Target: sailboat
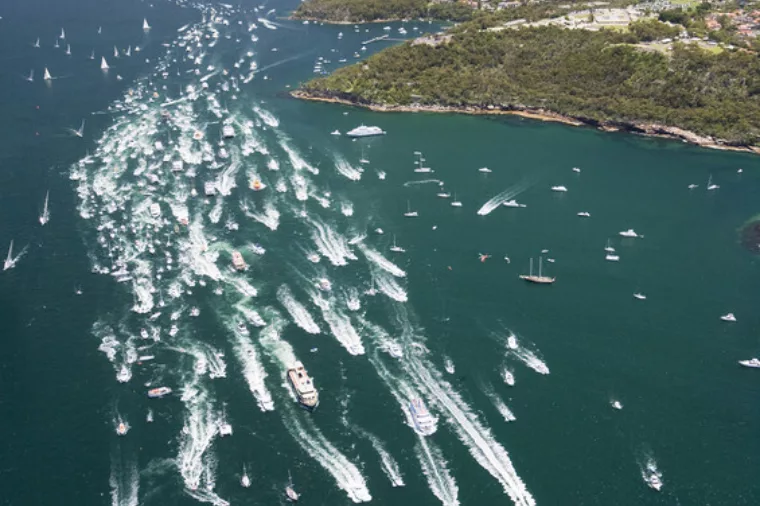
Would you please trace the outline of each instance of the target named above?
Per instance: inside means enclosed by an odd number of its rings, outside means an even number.
[[[152,27],[148,24],[147,19],[144,18],[143,25],[143,30],[145,31],[149,31],[151,28]]]
[[[104,56],[101,59],[101,63],[100,68],[103,70],[107,70],[110,68]]]
[[[406,251],[405,249],[399,246],[397,246],[396,241],[396,237],[394,234],[393,241],[393,246],[390,247],[390,251],[395,252],[402,253]]]
[[[44,80],[48,81],[53,79],[47,68],[45,68],[44,71]]]
[[[33,82],[34,80],[34,69],[30,70],[30,74],[25,79],[30,82]]]
[[[610,240],[608,239],[605,247],[604,250],[609,253],[613,253],[615,252],[615,248],[611,246]]]
[[[61,32],[61,33],[59,37],[61,39],[65,39],[66,37],[64,29],[62,27]]]
[[[119,52],[117,47],[115,45],[114,48],[114,57],[117,58],[119,57]]]
[[[422,153],[419,151],[415,151],[414,153],[418,159],[413,163],[418,166],[414,170],[414,172],[421,173],[428,173],[433,172],[431,168],[422,166],[424,161],[426,160],[422,157]]]
[[[362,156],[360,160],[358,161],[362,164],[369,164],[370,162],[369,160],[365,158],[364,148],[362,145]]]
[[[95,58],[95,53],[93,49],[91,52],[91,54],[89,58],[90,60],[94,60]]]
[[[40,48],[40,40],[38,37],[33,45],[34,48]]]
[[[374,285],[374,278],[371,278],[371,285],[369,289],[364,292],[366,294],[364,295],[375,296],[377,293],[377,291]]]
[[[39,218],[39,223],[43,226],[48,223],[49,219],[49,211],[48,207],[49,197],[49,191],[48,191],[45,198],[43,211]]]
[[[712,182],[712,177],[711,173],[708,179],[707,186],[708,187],[706,187],[708,191],[718,189],[720,186]]]
[[[292,502],[296,502],[299,498],[299,494],[294,490],[293,485],[292,478],[290,472],[288,473],[289,477],[288,484],[285,489],[285,494],[288,500]]]
[[[125,53],[125,54],[127,57],[131,57],[131,44],[127,49]]]
[[[70,44],[67,44],[67,48],[66,49],[65,54],[70,56],[71,55],[71,51]]]
[[[8,252],[7,258],[5,259],[4,264],[3,270],[7,270],[14,267],[15,266],[15,262],[12,257],[13,241],[14,240],[11,240],[10,245]]]
[[[454,199],[451,203],[450,205],[453,207],[462,207],[462,202],[457,200],[456,193],[455,191],[454,195]]]
[[[84,129],[85,125],[85,120],[83,120],[81,124],[79,129],[75,130],[73,129],[69,129],[70,132],[74,135],[78,137],[83,138]]]
[[[60,47],[60,45],[58,39],[56,39],[54,44],[54,48],[56,48],[56,49]]]
[[[102,32],[102,27],[99,26],[98,30],[97,31],[98,34],[101,34]]]
[[[529,275],[520,275],[519,277],[524,280],[528,282],[539,284],[551,284],[555,282],[556,278],[542,275],[542,257],[539,257],[539,272],[538,276],[533,276],[533,258],[530,259],[530,271]]]
[[[418,213],[417,211],[413,211],[411,210],[409,200],[408,203],[408,211],[405,213],[404,214],[405,217],[418,217]]]

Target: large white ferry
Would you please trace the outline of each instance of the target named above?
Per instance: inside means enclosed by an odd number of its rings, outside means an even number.
[[[318,406],[319,400],[317,391],[314,386],[313,381],[309,376],[303,365],[300,361],[296,361],[293,366],[288,371],[288,379],[300,404],[308,410],[312,411]]]

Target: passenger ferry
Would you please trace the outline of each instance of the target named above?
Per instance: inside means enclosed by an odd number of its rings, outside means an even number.
[[[421,398],[416,398],[411,400],[408,406],[409,413],[412,421],[412,425],[415,431],[422,436],[428,436],[433,434],[437,429],[437,419],[430,414],[423,402]]]
[[[319,402],[318,393],[314,386],[313,381],[309,376],[303,365],[300,361],[296,361],[292,368],[288,369],[287,373],[289,382],[295,393],[300,404],[309,411],[313,411],[317,407]]]

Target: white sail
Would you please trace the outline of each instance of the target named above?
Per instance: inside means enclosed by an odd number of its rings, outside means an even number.
[[[69,44],[67,44],[66,53],[66,55],[71,55],[71,49]]]
[[[39,218],[39,220],[40,224],[44,226],[49,220],[49,212],[48,207],[49,195],[49,191],[48,191],[45,198],[43,211]]]
[[[152,27],[148,24],[147,19],[144,19],[143,26],[143,30],[145,31],[149,31],[151,28]]]
[[[26,77],[26,80],[30,82],[33,82],[34,78],[34,70],[32,69],[31,68],[29,76]]]
[[[51,80],[52,78],[51,74],[50,74],[48,69],[46,67],[44,70],[44,79],[47,80]]]
[[[37,38],[33,46],[33,47],[38,48],[40,48],[40,40],[41,39]]]
[[[64,39],[66,38],[64,29],[62,28],[61,30],[60,39]]]
[[[90,57],[89,58],[90,60],[94,60],[95,58],[95,56],[94,49],[91,53]]]
[[[119,57],[119,52],[116,46],[114,46],[114,57],[117,58]]]
[[[106,60],[105,57],[102,57],[101,60],[101,69],[105,70],[109,69],[109,65],[108,65]]]
[[[127,49],[125,53],[126,56],[129,57],[131,56],[131,44]]]
[[[4,270],[6,270],[12,267],[13,267],[14,263],[12,256],[13,240],[11,240],[11,241],[7,257],[4,262]]]

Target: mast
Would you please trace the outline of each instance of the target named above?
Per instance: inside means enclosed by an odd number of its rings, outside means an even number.
[[[533,259],[531,256],[530,261],[530,277],[534,276],[533,275],[532,273],[533,265]]]
[[[539,260],[539,278],[543,277],[542,276],[542,258],[540,255]]]

